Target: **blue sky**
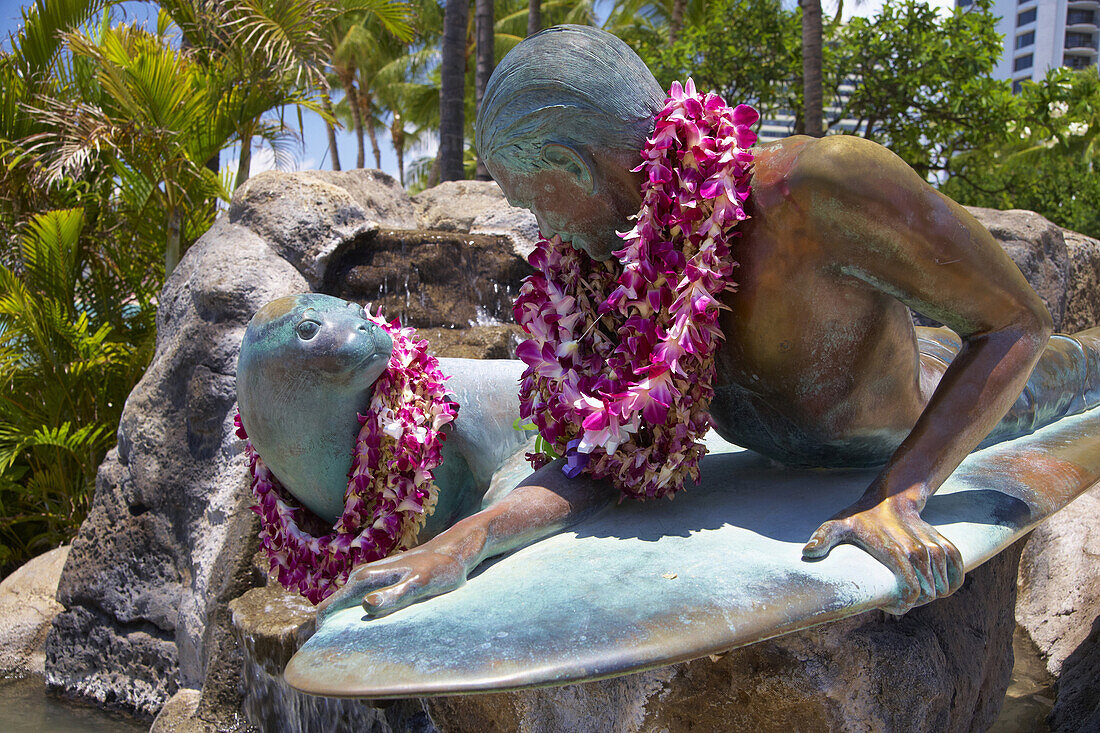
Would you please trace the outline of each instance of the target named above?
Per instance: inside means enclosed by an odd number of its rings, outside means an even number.
[[[331,163],[323,120],[315,114],[305,111],[303,115],[302,145],[296,157],[296,169],[331,169]],[[21,24],[20,9],[29,3],[12,0],[0,0],[0,37],[4,48],[8,48],[7,36],[16,32]],[[887,0],[845,0],[843,14],[845,18],[856,16],[873,16]],[[345,169],[354,166],[357,152],[354,133],[348,131],[337,131],[340,161]],[[129,17],[138,22],[155,22],[155,9],[152,3],[136,2],[124,2],[122,7]],[[392,175],[397,176],[396,159],[387,134],[380,132],[379,140],[382,156],[382,169]],[[269,149],[253,151],[252,173],[274,167],[274,159]],[[234,149],[223,153],[223,164],[235,163],[238,152]],[[929,0],[931,5],[947,9],[953,7],[951,0]],[[835,12],[836,0],[823,0],[825,13]],[[375,166],[368,141],[366,154],[368,167]],[[406,152],[406,163],[417,156],[416,151]],[[290,110],[287,118],[297,125],[297,116]],[[424,152],[434,153],[434,148]]]

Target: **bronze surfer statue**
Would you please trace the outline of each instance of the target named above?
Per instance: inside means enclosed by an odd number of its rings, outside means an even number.
[[[966,210],[938,192],[886,148],[856,136],[795,137],[753,148],[750,190],[734,245],[737,289],[723,294],[710,421],[724,439],[790,465],[829,467],[881,467],[860,501],[840,511],[806,539],[805,559],[824,558],[837,543],[855,543],[892,569],[903,592],[895,613],[949,594],[961,587],[963,572],[957,549],[920,517],[924,504],[967,455],[982,445],[1018,436],[1100,402],[1100,329],[1052,338],[1051,315],[995,240]],[[620,40],[594,28],[569,26],[546,30],[518,45],[496,68],[477,120],[477,146],[488,169],[513,204],[533,210],[545,237],[557,236],[601,262],[613,257],[641,204],[644,174],[634,169],[666,96],[642,61]],[[414,549],[359,567],[322,608],[331,610],[361,603],[369,614],[382,615],[458,586],[481,560],[552,534],[615,498],[608,481],[563,475],[561,459],[535,472],[506,496]],[[909,308],[944,323],[951,330],[913,328]]]

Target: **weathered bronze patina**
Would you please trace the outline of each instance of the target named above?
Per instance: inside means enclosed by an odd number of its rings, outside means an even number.
[[[726,445],[712,435],[707,440],[712,452],[702,460],[702,483],[669,502],[624,502],[485,566],[456,590],[379,618],[367,617],[358,605],[330,611],[286,667],[285,680],[304,692],[333,696],[402,697],[508,689],[591,680],[687,660],[896,603],[900,594],[894,574],[860,549],[842,544],[821,562],[805,562],[800,553],[806,536],[836,509],[860,496],[876,469],[829,470],[783,468],[753,452]],[[922,516],[957,547],[968,571],[996,554],[1100,477],[1100,411],[1092,410],[970,455],[927,503]]]
[[[394,344],[388,334],[363,317],[362,306],[327,295],[311,293],[282,298],[268,304],[253,317],[244,337],[236,375],[241,418],[255,449],[284,486],[312,512],[330,524],[342,514],[355,437],[359,430],[358,413],[367,410],[374,382],[385,368]],[[436,509],[422,529],[421,538],[431,537],[481,507],[495,473],[500,484],[509,480],[498,471],[527,441],[525,434],[512,428],[518,414],[514,390],[523,364],[508,360],[440,359],[443,372],[452,376],[446,384],[461,405],[460,418],[443,449],[443,463],[435,473],[440,492]],[[511,473],[513,484],[527,473],[517,459]]]
[[[802,552],[806,560],[823,558],[840,543],[857,544],[895,573],[901,591],[885,606],[897,612],[951,593],[962,583],[964,563],[957,546],[920,515],[930,498],[983,439],[1004,440],[1094,405],[1100,397],[1100,329],[1050,341],[1051,317],[1018,270],[985,229],[959,205],[940,194],[887,149],[854,136],[794,137],[757,148],[748,220],[736,249],[738,291],[726,295],[712,423],[724,439],[789,464],[835,467],[876,467],[862,496],[811,532]],[[533,210],[545,235],[557,234],[598,258],[609,258],[640,202],[640,175],[630,172],[664,95],[640,59],[615,37],[591,28],[563,27],[542,32],[517,46],[497,67],[485,95],[477,126],[479,151],[511,202]],[[344,589],[325,603],[328,612],[361,604],[369,615],[383,615],[458,586],[483,559],[547,536],[608,500],[609,487],[586,480],[568,480],[552,465],[534,474],[507,497],[412,551],[357,569]],[[913,329],[907,306],[949,326],[960,339]],[[1039,483],[1030,489],[1040,494],[1056,490]]]

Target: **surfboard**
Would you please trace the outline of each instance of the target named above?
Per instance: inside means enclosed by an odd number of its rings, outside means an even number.
[[[890,604],[898,596],[894,574],[857,547],[842,544],[820,562],[803,561],[800,548],[821,523],[861,495],[875,471],[791,470],[711,436],[700,483],[670,501],[621,503],[562,533],[481,565],[462,588],[374,620],[357,607],[330,614],[290,661],[284,673],[288,684],[306,693],[330,696],[384,698],[494,691],[593,680],[661,666],[744,645]],[[980,565],[1090,486],[1100,482],[1100,408],[1062,420],[1031,435],[973,453],[929,501],[922,516],[958,547],[968,570]]]

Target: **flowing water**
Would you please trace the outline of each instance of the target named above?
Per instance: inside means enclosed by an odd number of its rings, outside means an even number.
[[[0,680],[0,731],[7,733],[135,733],[147,731],[150,724],[118,714],[64,700],[47,694],[43,680],[37,676],[12,680]]]
[[[1021,628],[1017,626],[1013,639],[1014,664],[1011,681],[999,716],[989,733],[1050,733],[1045,719],[1050,713],[1054,700],[1054,678],[1049,674],[1036,646]]]

